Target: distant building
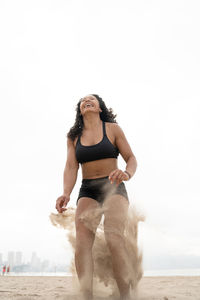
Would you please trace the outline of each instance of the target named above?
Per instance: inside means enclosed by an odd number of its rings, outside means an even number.
[[[37,271],[39,267],[40,269],[41,263],[40,259],[37,255],[36,252],[32,252],[31,262],[31,266],[32,270],[36,271],[36,269]]]
[[[31,266],[34,267],[37,265],[37,256],[36,252],[32,252],[31,261]]]
[[[16,253],[15,260],[15,265],[18,266],[22,264],[22,252],[21,251],[17,251]]]
[[[9,251],[8,253],[8,257],[7,264],[10,265],[11,269],[13,267],[15,263],[15,258],[14,260],[15,253],[13,251]]]
[[[44,260],[41,264],[41,267],[42,271],[47,271],[49,267],[50,263],[48,260]]]

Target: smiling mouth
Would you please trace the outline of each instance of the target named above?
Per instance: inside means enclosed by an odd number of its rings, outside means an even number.
[[[84,107],[84,108],[93,107],[95,106],[90,103],[87,103]]]

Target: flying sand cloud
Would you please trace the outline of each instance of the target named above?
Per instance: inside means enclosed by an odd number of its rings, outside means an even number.
[[[123,239],[124,240],[125,252],[120,253],[124,256],[124,261],[128,266],[128,272],[126,275],[126,279],[131,285],[132,292],[137,292],[137,285],[143,275],[142,260],[142,251],[138,249],[137,241],[138,235],[138,222],[145,220],[145,217],[137,212],[135,207],[129,206]],[[102,283],[112,291],[112,295],[118,295],[118,292],[112,268],[112,260],[110,252],[105,240],[103,224],[102,219],[96,232],[96,235],[93,247],[94,271],[94,276],[100,284]],[[51,221],[54,226],[61,227],[67,230],[67,238],[75,252],[75,208],[69,207],[65,212],[57,214],[53,213],[49,216]],[[107,209],[105,200],[105,204],[101,207],[84,212],[80,217],[86,226],[93,231],[95,230],[97,221],[102,214],[102,218]],[[71,270],[72,274],[75,274],[75,270],[74,259],[71,262]],[[121,234],[115,228],[117,227],[112,227],[110,230],[116,234]],[[87,282],[87,277],[83,279]],[[88,283],[81,282],[83,285]],[[123,248],[121,244],[119,247]]]

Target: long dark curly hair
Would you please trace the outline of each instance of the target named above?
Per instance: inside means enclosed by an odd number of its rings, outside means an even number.
[[[72,126],[66,136],[67,137],[74,141],[77,136],[82,133],[83,128],[84,124],[83,122],[83,118],[80,111],[80,105],[82,98],[81,98],[78,103],[76,107],[76,116],[74,125]],[[113,114],[113,112],[112,108],[107,108],[104,101],[103,100],[99,95],[95,94],[89,94],[96,97],[99,103],[100,109],[101,107],[102,112],[100,112],[100,119],[105,122],[116,123],[117,123],[116,118],[116,114]]]

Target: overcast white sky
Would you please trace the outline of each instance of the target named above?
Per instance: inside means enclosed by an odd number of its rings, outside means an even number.
[[[200,224],[199,220],[200,202],[199,180],[200,160],[199,109],[200,51],[199,30],[200,26],[199,11],[200,6],[199,1],[191,1],[175,0],[171,1],[93,0],[48,0],[20,1],[0,0],[0,99],[1,103],[0,118],[1,141],[0,170],[1,191],[0,198],[0,251],[5,259],[8,251],[22,251],[26,259],[30,258],[32,251],[36,251],[40,257],[58,261],[70,256],[70,251],[65,248],[65,231],[52,226],[48,217],[51,212],[55,212],[55,200],[62,194],[63,172],[66,159],[66,134],[74,122],[76,105],[80,98],[87,94],[96,93],[117,113],[117,121],[124,131],[138,161],[138,169],[131,181],[126,184],[131,202],[140,211],[146,215],[146,223],[140,223],[139,232],[139,241],[145,256],[150,259],[159,255],[168,258],[174,255],[187,255],[196,256],[200,254]],[[75,206],[76,199],[81,179],[81,172],[71,198],[71,205]],[[119,165],[124,169],[125,165],[120,159]]]

